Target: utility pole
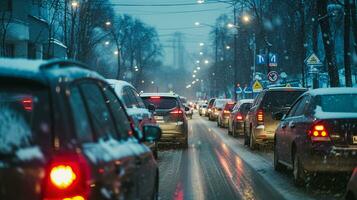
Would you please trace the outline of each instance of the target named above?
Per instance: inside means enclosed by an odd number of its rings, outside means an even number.
[[[218,28],[216,25],[215,30],[215,61],[214,78],[214,86],[215,90],[214,95],[216,97],[218,97],[217,90],[218,92],[217,85],[218,80],[217,76],[218,60]]]
[[[68,47],[67,32],[67,14],[68,0],[64,0],[64,43],[66,47]]]
[[[266,55],[267,71],[268,72],[267,75],[270,71],[270,54],[269,56],[270,52],[270,47],[271,49],[272,45],[268,40],[268,37],[266,36],[265,35],[265,40],[267,47],[266,51]]]
[[[237,42],[238,28],[236,29],[237,33],[234,34],[234,92],[233,90],[234,96],[234,100],[237,101],[237,92],[236,94],[237,88],[238,74],[237,57]],[[236,11],[236,6],[234,3],[233,9],[234,7],[233,13],[234,11],[234,26],[237,27],[238,27],[237,22]]]
[[[255,78],[256,68],[256,60],[255,62],[256,56],[256,37],[254,32],[253,35],[253,71],[252,80],[256,79]]]

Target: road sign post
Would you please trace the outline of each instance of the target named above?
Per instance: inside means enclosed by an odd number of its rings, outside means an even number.
[[[319,83],[318,78],[319,71],[316,67],[322,66],[323,65],[319,58],[318,57],[315,53],[311,53],[304,61],[307,66],[309,70],[309,72],[313,77],[313,88],[317,88],[319,87]],[[303,80],[303,83],[305,83],[305,80]],[[304,75],[303,76],[304,78]]]

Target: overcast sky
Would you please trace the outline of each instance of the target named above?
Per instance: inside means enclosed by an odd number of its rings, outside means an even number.
[[[190,53],[198,54],[200,48],[199,43],[203,42],[207,44],[210,43],[209,38],[210,27],[205,26],[197,27],[193,24],[198,21],[199,22],[209,24],[214,24],[216,18],[221,14],[225,13],[230,14],[232,9],[227,4],[215,3],[196,4],[196,0],[112,0],[113,3],[136,5],[137,6],[127,6],[119,5],[115,7],[117,12],[120,14],[129,14],[140,19],[146,23],[156,28],[160,36],[160,40],[164,47],[164,60],[165,64],[172,64],[172,41],[172,34],[177,31],[184,33],[184,43],[186,50]],[[147,5],[152,4],[156,5],[167,4],[192,4],[194,5],[165,6],[139,6],[142,5]]]

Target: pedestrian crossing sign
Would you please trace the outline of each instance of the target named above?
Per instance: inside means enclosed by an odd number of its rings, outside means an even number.
[[[253,83],[253,92],[259,92],[263,90],[263,87],[261,83],[257,80]]]

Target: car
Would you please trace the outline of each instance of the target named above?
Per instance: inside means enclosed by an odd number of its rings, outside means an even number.
[[[0,136],[1,140],[0,149],[1,160],[0,177],[0,199],[34,200],[47,199],[142,199],[150,198],[157,199],[158,193],[158,167],[150,149],[140,142],[160,139],[161,130],[158,126],[150,125],[144,127],[143,133],[132,129],[128,116],[121,102],[103,77],[92,71],[88,70],[87,66],[72,61],[58,60],[50,61],[18,59],[0,59]]]
[[[133,124],[142,131],[145,125],[150,124],[156,124],[156,122],[153,114],[154,110],[154,107],[149,105],[148,108],[145,105],[139,94],[135,88],[129,83],[125,81],[112,79],[107,79],[107,81],[114,90],[119,98],[123,104]],[[156,142],[144,143],[151,149],[156,160],[158,156],[158,146]]]
[[[185,113],[189,109],[181,103],[180,96],[174,93],[143,93],[140,95],[146,105],[151,104],[155,106],[155,112],[154,116],[158,124],[162,130],[162,136],[158,144],[169,145],[178,145],[184,148],[188,148],[188,125],[187,118]]]
[[[210,98],[212,99],[209,99],[208,103],[207,112],[205,116],[209,118],[212,111],[213,103],[214,105],[215,98]]]
[[[185,111],[186,116],[190,119],[192,119],[193,115],[193,108],[192,107],[187,105],[188,104],[184,104],[185,107],[187,111]]]
[[[228,125],[228,121],[230,114],[232,110],[235,105],[235,102],[231,101],[229,102],[228,102],[224,105],[223,110],[219,111],[219,113],[217,121],[217,126],[220,127],[226,128]]]
[[[356,200],[357,198],[357,167],[356,167],[353,172],[351,177],[347,185],[347,188],[345,198],[347,200]]]
[[[242,100],[238,100],[229,116],[228,121],[228,125],[227,129],[228,131],[228,135],[233,135],[231,136],[236,137],[240,135],[244,135],[244,129],[245,129],[244,125],[245,125],[244,121],[248,112],[249,111],[254,100],[255,99],[240,99]]]
[[[224,106],[226,103],[232,101],[229,99],[215,99],[215,100],[211,108],[211,112],[210,112],[208,117],[210,121],[216,121],[218,118],[218,114],[219,116],[220,111],[222,111]]]
[[[202,104],[200,105],[198,111],[199,109],[199,115],[201,116],[205,116],[207,112],[207,109],[208,105],[206,104]]]
[[[265,144],[273,143],[276,128],[279,124],[279,120],[276,120],[272,117],[274,113],[284,111],[282,112],[287,112],[287,111],[298,97],[308,90],[304,88],[284,87],[277,87],[263,90],[255,99],[250,110],[247,115],[245,120],[244,139],[244,143],[250,147],[253,150],[259,147],[260,145]]]
[[[296,185],[303,185],[307,179],[311,180],[311,174],[328,173],[352,173],[357,164],[357,156],[356,152],[357,146],[357,88],[325,88],[308,91],[304,94],[296,101],[288,112],[284,118],[284,113],[280,112],[275,114],[276,119],[282,119],[276,131],[274,139],[274,168],[278,171],[286,167],[293,169],[293,180]]]

